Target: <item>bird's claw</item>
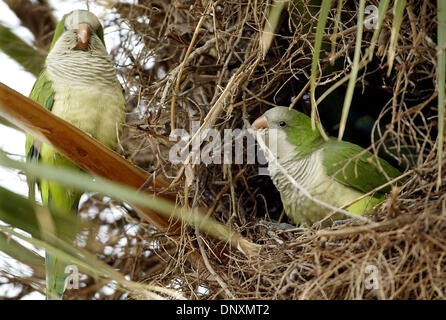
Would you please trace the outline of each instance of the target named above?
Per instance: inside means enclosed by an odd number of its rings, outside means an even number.
[[[333,222],[332,226],[334,227],[342,225],[349,223],[353,221],[353,219],[345,219],[341,220],[337,220],[333,221]]]
[[[285,230],[296,229],[296,226],[286,223],[280,223],[263,220],[260,220],[259,223],[260,224],[264,226],[270,230],[275,231],[281,231]]]

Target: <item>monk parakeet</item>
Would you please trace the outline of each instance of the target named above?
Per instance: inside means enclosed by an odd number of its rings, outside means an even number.
[[[340,141],[331,137],[326,141],[318,129],[312,130],[311,119],[303,113],[283,107],[276,107],[267,111],[252,124],[254,130],[266,129],[269,148],[278,161],[269,161],[268,166],[269,172],[274,184],[280,192],[285,211],[296,224],[311,224],[324,218],[331,210],[315,203],[294,186],[279,168],[279,164],[299,184],[309,192],[312,197],[336,207],[342,207],[368,192],[402,174],[383,159],[376,160],[370,152],[365,152],[356,160],[348,161],[364,151],[363,147],[344,141]],[[360,214],[370,211],[385,199],[385,193],[390,192],[390,186],[371,195],[348,207],[347,211],[356,214]],[[334,218],[339,219],[343,215],[339,215]]]
[[[125,120],[125,103],[122,88],[117,78],[115,69],[105,47],[103,29],[97,17],[88,11],[84,10],[75,10],[65,15],[56,28],[44,69],[35,83],[29,97],[59,117],[81,129],[105,145],[111,148],[115,147],[122,124]],[[40,193],[44,204],[61,212],[72,214],[77,212],[77,206],[81,193],[73,190],[69,190],[51,181],[41,180],[39,184]],[[39,143],[28,134],[26,144],[27,161],[40,161],[46,164],[77,168],[77,166],[48,145]],[[65,288],[65,263],[58,258],[46,255],[46,271],[47,299],[61,299]],[[31,197],[34,189],[32,181],[30,185]]]

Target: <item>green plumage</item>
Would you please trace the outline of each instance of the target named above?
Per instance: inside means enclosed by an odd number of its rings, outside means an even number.
[[[82,10],[76,10],[64,16],[57,26],[46,62],[46,66],[36,81],[30,94],[30,98],[58,116],[85,131],[108,147],[114,148],[123,123],[125,119],[125,102],[120,84],[117,80],[115,71],[105,48],[102,27],[96,17],[88,11]],[[69,190],[53,182],[41,179],[38,184],[43,204],[56,211],[68,214],[76,214],[81,193],[73,190]],[[50,146],[36,141],[31,135],[27,135],[26,146],[27,161],[40,161],[48,165],[67,167],[80,170],[77,166]],[[46,259],[47,289],[47,299],[62,299],[65,288],[65,268],[68,263],[47,254]],[[34,198],[35,191],[34,187],[35,181],[28,179],[30,198]],[[75,234],[60,234],[56,225],[56,235],[61,238],[74,240]],[[88,42],[83,41],[85,36]],[[84,33],[80,31],[83,27]]]
[[[386,175],[391,178],[395,178],[401,174],[400,171],[391,166],[388,162],[380,158],[376,159],[369,151],[365,152],[363,148],[357,145],[344,141],[339,141],[336,139],[332,139],[323,145],[323,164],[326,169],[327,175],[334,176],[337,181],[364,193],[368,193],[377,187],[382,185],[388,182]],[[378,191],[378,194],[391,192],[389,186]],[[355,159],[360,153],[363,153],[359,158]]]
[[[69,212],[74,214],[77,210],[77,204],[81,193],[69,191],[55,183],[45,180],[40,180],[39,186],[42,202],[45,205],[60,212]],[[48,254],[47,253],[45,263],[46,268],[47,294],[47,299],[51,300],[56,299],[62,299],[65,286],[65,272],[66,263]],[[77,168],[72,162],[58,154],[54,149],[47,145],[43,144],[34,143],[34,137],[27,133],[25,146],[27,157],[27,161],[40,161],[44,163],[56,166],[68,166]],[[52,87],[52,82],[48,80],[45,69],[40,75],[33,87],[29,97],[43,106],[51,112],[53,106],[55,93]],[[35,191],[35,181],[28,179],[29,192],[30,198],[34,199]],[[57,225],[56,228],[56,236],[62,236],[57,233]]]

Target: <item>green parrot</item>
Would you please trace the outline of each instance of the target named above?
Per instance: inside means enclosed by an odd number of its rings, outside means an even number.
[[[284,107],[274,107],[253,122],[252,129],[267,131],[267,142],[272,153],[278,161],[268,161],[268,167],[269,173],[274,184],[280,193],[282,202],[286,213],[297,225],[306,224],[310,225],[324,218],[331,210],[316,203],[296,188],[279,168],[279,164],[299,184],[309,192],[312,197],[329,204],[340,208],[361,196],[386,183],[391,179],[401,175],[400,171],[396,169],[383,159],[376,160],[370,152],[363,153],[357,160],[349,161],[360,153],[364,151],[363,147],[344,141],[340,141],[332,137],[326,141],[318,129],[312,130],[311,119],[303,113]],[[385,195],[391,190],[389,186],[347,207],[347,211],[354,214],[362,214],[370,211],[378,204],[385,200]],[[334,219],[341,219],[343,215],[337,214]]]
[[[30,98],[61,118],[84,131],[108,147],[112,149],[116,146],[121,127],[125,120],[125,101],[122,88],[117,78],[116,71],[105,47],[103,28],[95,15],[86,10],[75,10],[65,15],[57,26],[43,70],[34,85],[30,94]],[[51,181],[42,180],[38,182],[43,204],[67,214],[76,214],[81,193],[73,190],[69,190]],[[78,168],[75,164],[60,154],[50,146],[37,141],[31,135],[27,135],[26,146],[27,161],[39,161],[49,165]],[[56,257],[46,254],[46,290],[47,299],[62,299],[65,288],[65,268],[67,264]],[[34,197],[34,181],[28,179],[30,197]]]

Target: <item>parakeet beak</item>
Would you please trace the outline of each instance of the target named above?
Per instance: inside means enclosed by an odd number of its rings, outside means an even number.
[[[76,32],[78,35],[78,40],[77,44],[74,49],[85,50],[89,49],[88,48],[88,43],[90,38],[91,32],[89,25],[85,23],[81,23],[76,30]]]
[[[252,123],[251,128],[255,130],[264,129],[268,129],[269,127],[267,120],[267,118],[263,115],[258,118]]]

